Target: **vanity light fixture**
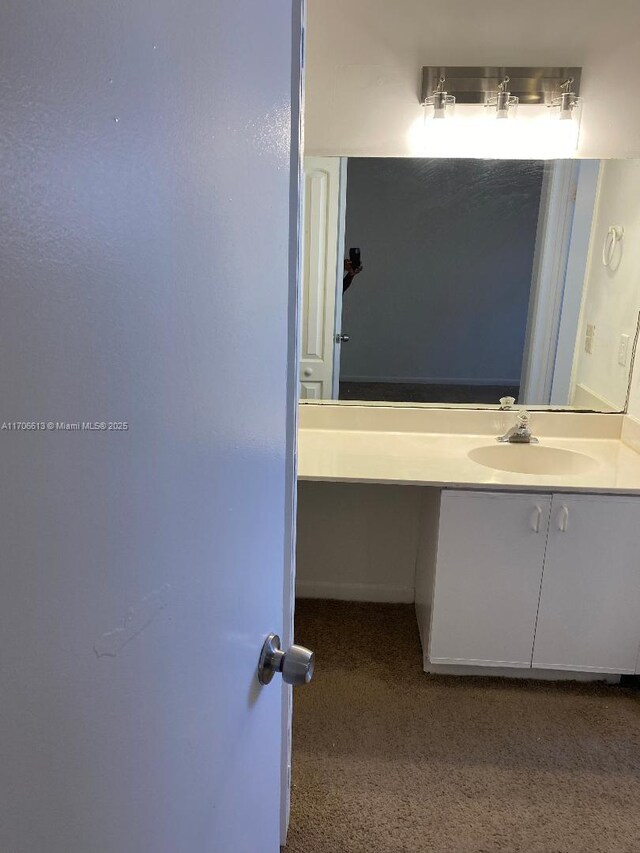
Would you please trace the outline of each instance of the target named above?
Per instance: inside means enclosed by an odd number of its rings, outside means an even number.
[[[444,90],[444,86],[446,78],[441,75],[436,87],[431,94],[426,97],[423,103],[425,107],[433,107],[433,112],[430,116],[429,112],[425,112],[425,118],[430,117],[436,119],[440,119],[444,118],[451,113],[455,104],[455,96],[449,94]]]
[[[557,109],[561,118],[570,118],[580,101],[579,95],[582,69],[578,67],[464,66],[423,66],[422,73],[421,104],[434,105],[434,97],[438,92],[454,100],[457,105],[483,105],[496,107],[496,113],[507,112],[517,104],[522,108],[550,106]],[[446,78],[448,94],[442,90]]]
[[[423,66],[422,83],[418,96],[421,107],[407,133],[410,149],[421,156],[551,159],[574,156],[578,146],[581,112],[580,88],[582,69],[576,66]],[[430,120],[447,116],[446,122]],[[510,120],[494,122],[492,117]]]
[[[512,94],[508,89],[508,85],[510,78],[507,74],[499,84],[496,92],[489,95],[485,103],[485,107],[491,107],[495,108],[495,117],[499,119],[506,119],[515,112],[519,102],[518,96]]]
[[[574,77],[570,77],[560,85],[560,94],[552,98],[547,106],[552,110],[552,114],[561,120],[573,120],[575,112],[581,104],[581,100],[573,90],[574,81]]]

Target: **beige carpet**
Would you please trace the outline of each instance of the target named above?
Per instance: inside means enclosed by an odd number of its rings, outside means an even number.
[[[313,684],[295,691],[292,814],[287,853],[488,853],[492,851],[525,851],[529,853],[637,853],[640,849],[640,694],[615,687],[474,678],[428,677],[422,671],[415,619],[412,606],[302,601],[298,603],[296,639],[317,652],[317,668]]]

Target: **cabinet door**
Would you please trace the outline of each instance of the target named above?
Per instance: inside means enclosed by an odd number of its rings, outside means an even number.
[[[597,672],[634,673],[640,638],[640,499],[634,497],[554,495],[553,501],[533,660],[534,667]]]
[[[465,664],[530,668],[551,501],[550,495],[464,492],[444,492],[442,498],[429,655],[431,663]]]

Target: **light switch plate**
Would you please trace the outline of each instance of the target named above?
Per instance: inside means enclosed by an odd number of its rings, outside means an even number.
[[[626,334],[621,334],[620,339],[618,353],[618,364],[622,366],[626,366],[628,358],[628,352],[630,336]]]
[[[595,334],[595,325],[591,324],[587,324],[586,329],[584,348],[586,353],[592,354],[593,350],[593,341]]]

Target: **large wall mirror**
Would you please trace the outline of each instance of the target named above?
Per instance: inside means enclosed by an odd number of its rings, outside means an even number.
[[[640,245],[633,237],[640,214],[640,160],[516,160],[308,157],[305,161],[301,398],[311,400],[446,405],[498,405],[501,398],[513,397],[519,405],[619,412],[625,408],[640,311]]]

